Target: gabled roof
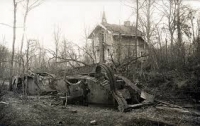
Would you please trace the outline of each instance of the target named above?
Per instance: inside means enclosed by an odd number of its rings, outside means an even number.
[[[100,24],[95,27],[95,28],[88,37],[88,38],[92,38],[93,34],[94,33],[100,29],[98,28],[102,28],[108,31],[109,33],[110,31],[113,35],[117,35],[121,34],[123,36],[136,36],[136,27],[132,26],[128,26],[120,25],[113,24],[103,23],[104,24]],[[144,36],[142,32],[138,30],[137,31],[137,36],[141,37]]]

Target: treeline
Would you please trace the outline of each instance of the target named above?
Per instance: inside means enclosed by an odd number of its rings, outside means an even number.
[[[145,62],[136,62],[135,57],[130,57],[116,66],[130,76],[133,70],[141,71],[152,70],[158,71],[163,70],[177,70],[181,71],[185,69],[192,69],[199,65],[200,56],[199,15],[199,10],[193,8],[188,1],[178,0],[132,0],[125,0],[125,4],[132,8],[133,14],[132,16],[136,17],[134,25],[145,34],[144,38],[148,45],[148,54]],[[24,38],[26,31],[26,23],[30,10],[33,11],[35,7],[39,7],[40,3],[40,0],[26,1],[19,1],[13,0],[14,14],[17,13],[17,9],[22,6],[19,2],[23,2],[24,12],[24,27],[22,36],[16,36],[21,38],[21,46],[20,50],[15,50],[16,28],[16,22],[18,21],[16,15],[14,16],[13,39],[12,53],[5,46],[1,45],[1,60],[0,58],[1,66],[1,77],[7,77],[15,75],[19,75],[27,73],[30,70],[40,72],[51,72],[56,73],[62,69],[72,68],[78,66],[82,66],[97,63],[97,61],[93,51],[92,46],[87,39],[88,33],[88,29],[84,29],[85,33],[84,35],[85,39],[84,42],[86,43],[84,47],[80,47],[80,46],[68,41],[63,33],[61,33],[61,28],[55,28],[52,37],[54,40],[54,49],[50,49],[47,47],[43,47],[37,39],[32,39],[31,36]],[[134,65],[137,68],[132,69]]]
[[[191,68],[199,64],[199,49],[200,45],[199,38],[200,37],[199,28],[200,23],[199,21],[200,11],[191,6],[191,2],[187,1],[179,0],[163,0],[159,1],[155,0],[143,0],[141,1],[137,0],[132,3],[133,12],[135,12],[136,21],[135,21],[138,28],[145,33],[144,39],[149,44],[148,50],[149,52],[147,62],[142,65],[148,69],[155,70],[165,70],[163,69],[172,70],[182,70]],[[131,5],[131,3],[128,4]]]

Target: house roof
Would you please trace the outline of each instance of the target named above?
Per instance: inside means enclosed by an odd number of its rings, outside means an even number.
[[[92,38],[93,34],[94,33],[100,28],[102,28],[108,31],[109,33],[110,31],[113,35],[117,35],[121,34],[123,36],[136,36],[136,27],[132,26],[128,26],[120,25],[113,24],[103,23],[104,24],[100,24],[95,27],[95,28],[88,37],[88,38]],[[144,36],[144,35],[141,31],[137,30],[137,36],[141,36],[140,37]]]

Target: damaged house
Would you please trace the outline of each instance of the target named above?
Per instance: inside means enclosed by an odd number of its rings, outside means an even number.
[[[92,43],[92,47],[94,54],[93,54],[96,59],[97,62],[104,63],[112,61],[119,62],[120,62],[125,59],[129,59],[131,57],[136,57],[136,53],[138,58],[139,57],[144,56],[147,52],[147,43],[143,40],[144,35],[141,31],[137,30],[136,31],[136,27],[132,26],[130,22],[131,21],[126,21],[125,20],[124,25],[111,24],[107,23],[106,17],[105,16],[105,12],[103,12],[102,20],[101,24],[98,24],[90,34],[88,38],[89,39],[91,39]],[[141,57],[140,60],[144,60]],[[136,43],[137,41],[137,45],[136,47]],[[137,40],[136,38],[137,35]]]

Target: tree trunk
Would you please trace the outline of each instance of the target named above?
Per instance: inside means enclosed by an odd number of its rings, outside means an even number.
[[[17,2],[14,0],[13,1],[14,12],[13,27],[13,38],[12,49],[11,62],[10,73],[10,77],[9,90],[13,89],[12,88],[12,83],[11,85],[12,81],[13,72],[14,70],[13,71],[14,62],[15,48],[16,33],[16,20],[17,6]]]
[[[170,6],[169,7],[170,15],[169,13],[168,25],[170,34],[170,38],[171,44],[170,42],[171,46],[171,52],[170,50],[171,53],[170,54],[171,58],[170,56],[171,62],[172,64],[173,60],[173,32],[171,22],[172,18],[171,20],[172,12],[172,8],[173,4],[171,0],[169,2]]]
[[[138,2],[138,0],[136,0],[136,6],[137,4],[136,11],[136,25],[135,30],[136,28],[135,32],[136,30],[135,40],[136,38],[135,45],[135,56],[137,60],[137,52],[138,40],[138,36],[137,32],[138,28],[138,22],[139,14],[139,10],[138,5],[139,7]]]
[[[178,64],[177,65],[180,69],[181,67],[184,63],[184,54],[183,49],[182,45],[183,47],[182,42],[182,36],[181,29],[180,14],[180,6],[181,0],[177,0],[177,25],[178,39],[178,44],[177,42],[178,46],[177,48],[178,48],[177,52],[178,50],[178,54],[177,57],[178,55],[177,60],[178,60],[177,62]]]
[[[29,64],[29,52],[30,44],[30,40],[28,40],[27,43],[27,47],[26,60],[27,60],[26,65],[26,71],[28,74]]]
[[[24,41],[24,37],[26,32],[26,22],[28,14],[28,10],[29,0],[27,0],[26,7],[25,16],[24,14],[23,28],[23,32],[21,41],[20,54],[21,58],[22,57],[22,53]],[[22,61],[21,59],[19,63],[19,69],[21,74],[22,67],[22,63],[21,65]],[[22,72],[23,72],[23,71],[22,70]]]
[[[105,35],[103,30],[103,33],[99,35],[99,38],[100,42],[99,40],[100,46],[100,63],[105,63],[105,58],[104,49],[104,45],[105,41],[104,36]]]

